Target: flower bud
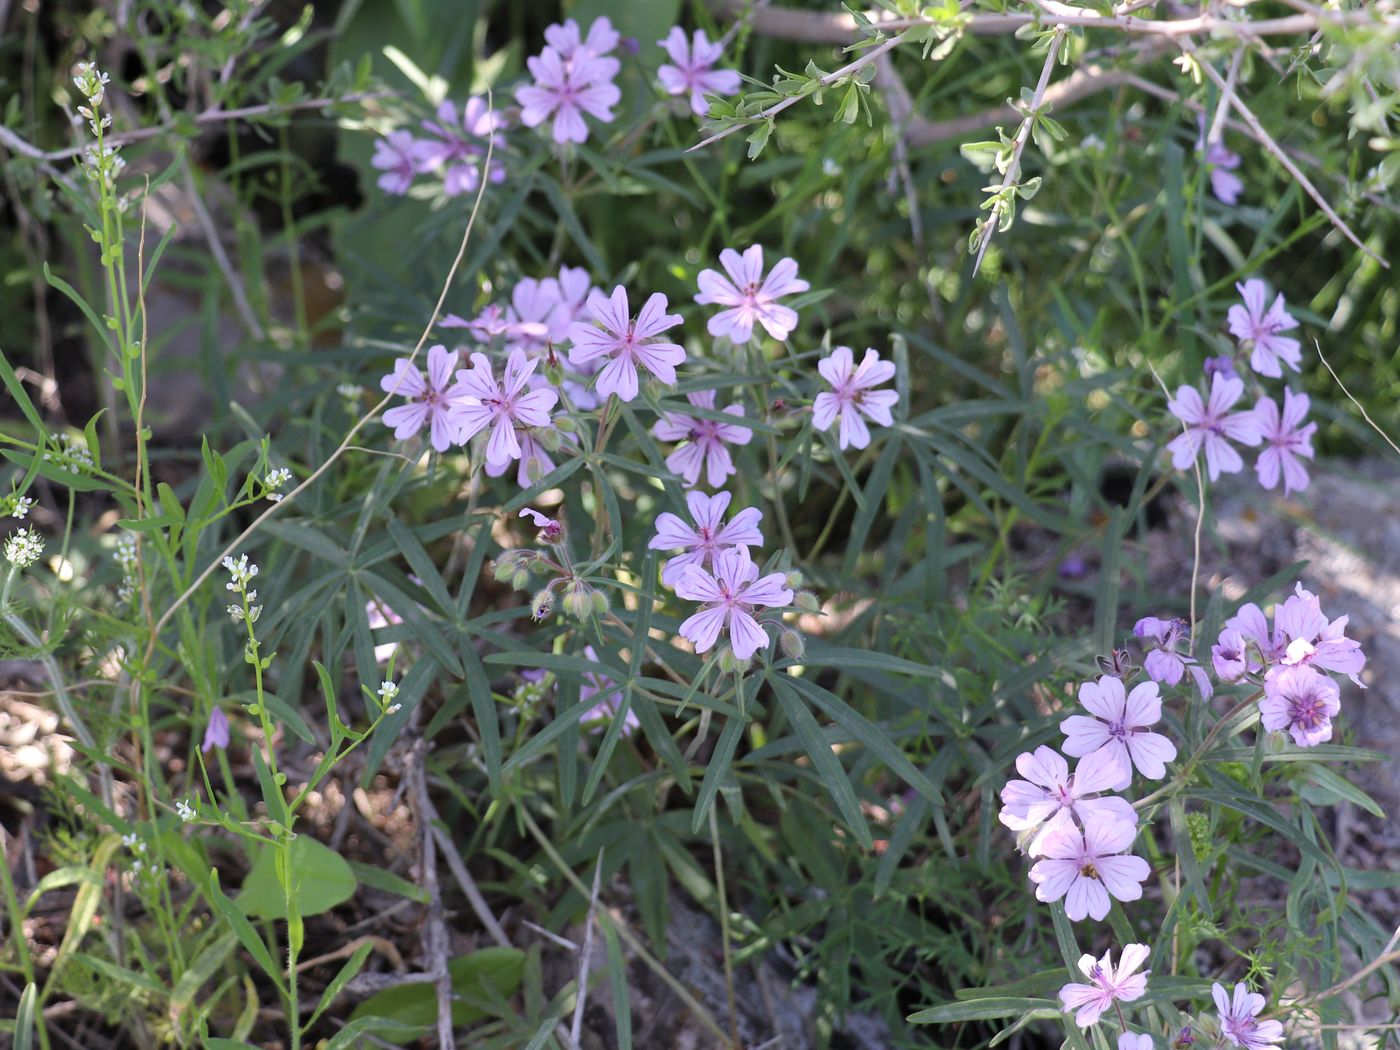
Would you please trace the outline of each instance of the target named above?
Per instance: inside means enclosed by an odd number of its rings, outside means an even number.
[[[720,654],[719,665],[721,671],[726,674],[741,673],[747,672],[752,664],[752,659],[742,659],[737,658],[730,647],[726,646]]]
[[[607,614],[609,610],[609,601],[605,593],[600,590],[595,589],[592,594],[592,601],[594,614],[598,616],[603,616]]]
[[[531,601],[531,616],[537,622],[541,622],[550,616],[553,606],[553,597],[549,589],[545,589],[537,594]]]
[[[551,353],[544,367],[543,373],[548,382],[555,386],[559,386],[561,384],[563,377],[562,369],[555,354]]]
[[[552,426],[535,430],[534,435],[536,442],[548,452],[555,452],[560,448],[561,440],[559,434]]]
[[[801,588],[804,581],[804,577],[802,572],[798,570],[791,570],[786,575],[786,584],[788,588],[795,591]]]
[[[580,579],[575,578],[565,585],[562,603],[564,610],[571,616],[580,621],[586,620],[593,613],[594,605],[592,595],[594,591],[592,587]]]
[[[529,586],[530,580],[530,575],[529,570],[523,567],[519,567],[514,571],[510,581],[513,589],[522,590]]]
[[[797,591],[794,598],[794,603],[801,612],[814,614],[821,612],[821,603],[813,593],[808,591]]]
[[[779,635],[779,644],[782,652],[791,659],[801,659],[805,654],[805,639],[801,633],[786,627]]]
[[[577,429],[576,425],[571,419],[566,416],[561,416],[553,421],[553,429],[563,433],[574,433]]]

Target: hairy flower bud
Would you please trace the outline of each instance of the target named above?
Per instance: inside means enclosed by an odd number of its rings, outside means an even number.
[[[721,672],[726,674],[743,673],[749,669],[752,663],[752,659],[741,659],[735,656],[732,649],[726,646],[720,654],[719,665]]]
[[[541,622],[549,616],[553,608],[553,597],[549,589],[545,589],[537,594],[531,601],[531,616],[537,622]]]
[[[576,619],[581,621],[585,620],[592,614],[594,609],[593,588],[581,579],[574,578],[565,585],[562,601],[563,610]]]
[[[802,587],[804,580],[803,573],[799,570],[791,570],[786,575],[786,581],[788,588],[797,591]]]
[[[594,614],[598,616],[606,615],[609,610],[609,601],[605,593],[600,590],[594,589],[592,596],[592,601]]]
[[[794,597],[794,603],[801,612],[814,614],[821,612],[821,603],[813,593],[808,591],[798,591]]]
[[[536,442],[548,452],[557,452],[560,446],[561,438],[555,427],[539,428],[534,435]]]
[[[805,654],[805,639],[801,633],[787,627],[779,634],[779,644],[782,652],[791,659],[801,659]]]

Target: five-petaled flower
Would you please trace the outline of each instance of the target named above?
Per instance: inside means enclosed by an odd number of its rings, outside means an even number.
[[[504,121],[500,113],[490,108],[486,100],[479,96],[471,96],[459,112],[452,100],[444,100],[438,105],[434,120],[424,120],[421,126],[435,137],[424,141],[427,166],[441,173],[444,180],[444,193],[449,197],[473,192],[479,187],[489,145],[494,135],[504,127]],[[496,155],[492,160],[489,178],[492,183],[504,182],[505,170],[499,159],[499,147],[491,146]]]
[[[1287,730],[1299,747],[1309,747],[1324,743],[1332,737],[1331,718],[1340,711],[1339,690],[1335,682],[1310,667],[1276,665],[1266,674],[1264,685],[1265,696],[1259,703],[1260,723],[1269,732]]]
[[[1233,473],[1242,470],[1243,461],[1229,442],[1233,440],[1248,446],[1258,445],[1261,440],[1258,418],[1253,411],[1229,413],[1244,391],[1243,381],[1237,377],[1228,377],[1218,372],[1213,375],[1209,397],[1205,402],[1194,387],[1180,386],[1176,398],[1169,401],[1168,408],[1187,428],[1167,445],[1176,469],[1187,469],[1204,446],[1209,477],[1213,482],[1222,473]]]
[[[576,322],[568,329],[568,337],[573,344],[569,355],[570,363],[585,364],[605,356],[610,358],[598,374],[597,391],[604,396],[615,393],[623,401],[635,400],[639,391],[637,365],[641,364],[664,384],[673,385],[676,381],[675,368],[687,357],[684,348],[674,343],[652,340],[682,322],[680,315],[665,313],[669,302],[664,294],[654,292],[646,301],[634,321],[631,317],[627,289],[618,285],[607,298],[599,290],[591,293],[587,302],[588,311],[601,327],[585,321]]]
[[[547,427],[551,424],[549,412],[557,402],[559,396],[549,387],[526,389],[538,362],[527,358],[519,348],[511,350],[501,381],[495,380],[489,359],[480,352],[472,353],[473,368],[457,372],[461,394],[457,402],[455,418],[461,428],[459,440],[464,442],[489,425],[492,429],[486,447],[486,460],[489,465],[501,467],[522,456],[522,447],[516,433],[516,427]]]
[[[1204,158],[1209,176],[1213,194],[1224,204],[1233,206],[1237,203],[1243,187],[1243,181],[1233,172],[1240,167],[1241,157],[1219,142],[1214,142],[1206,149]]]
[[[1271,304],[1267,304],[1267,287],[1261,279],[1251,279],[1236,286],[1245,302],[1231,306],[1227,314],[1229,331],[1244,345],[1252,346],[1250,364],[1254,371],[1263,376],[1276,378],[1282,375],[1280,361],[1295,371],[1300,371],[1301,355],[1299,340],[1279,334],[1298,327],[1298,321],[1287,311],[1283,295],[1279,293]]]
[[[686,503],[694,525],[689,525],[673,512],[662,512],[655,520],[656,531],[647,547],[654,550],[684,550],[682,554],[668,560],[663,567],[661,576],[663,584],[674,588],[688,566],[695,565],[703,568],[712,564],[719,551],[736,546],[762,546],[764,537],[758,527],[763,512],[755,508],[745,508],[737,512],[730,521],[724,523],[723,518],[732,498],[729,492],[720,492],[712,496],[693,491],[686,494]]]
[[[1155,617],[1142,617],[1134,626],[1134,636],[1153,642],[1155,647],[1145,656],[1143,668],[1153,681],[1174,686],[1178,684],[1186,672],[1190,672],[1198,692],[1204,700],[1209,700],[1213,694],[1213,687],[1205,670],[1192,658],[1177,651],[1183,646],[1190,651],[1190,628],[1187,622],[1179,618],[1168,620]]]
[[[703,116],[709,112],[709,104],[704,95],[733,95],[739,91],[741,79],[738,73],[732,70],[717,70],[713,67],[723,54],[722,43],[710,42],[704,30],[698,30],[689,38],[680,26],[671,29],[667,37],[657,43],[667,52],[671,62],[660,66],[657,72],[658,78],[667,93],[674,96],[689,95],[691,108],[696,115]]]
[[[1025,847],[1028,855],[1034,857],[1040,855],[1045,839],[1059,830],[1073,830],[1076,819],[1082,827],[1098,821],[1120,821],[1135,825],[1138,818],[1131,804],[1121,797],[1104,795],[1123,779],[1119,756],[1109,749],[1101,748],[1080,760],[1072,775],[1064,758],[1047,745],[1017,756],[1015,765],[1024,780],[1012,779],[1002,788],[999,820],[1012,831],[1032,834]]]
[[[1311,442],[1317,423],[1304,423],[1310,404],[1308,396],[1285,389],[1282,412],[1276,402],[1269,398],[1260,398],[1254,410],[1263,446],[1256,463],[1256,472],[1260,485],[1266,489],[1274,489],[1282,475],[1285,497],[1292,492],[1305,490],[1309,484],[1309,475],[1299,459],[1313,459],[1314,451]]]
[[[784,573],[776,572],[758,578],[758,566],[752,561],[747,547],[737,546],[720,552],[714,557],[713,575],[696,564],[687,566],[675,586],[677,596],[706,604],[705,608],[685,620],[680,626],[679,633],[694,643],[696,653],[704,653],[714,646],[722,630],[727,630],[734,656],[744,661],[769,642],[769,638],[752,614],[756,607],[782,608],[791,604],[793,597]]]
[[[707,484],[713,488],[724,484],[727,477],[735,473],[734,463],[726,444],[747,445],[753,434],[747,427],[679,413],[665,412],[653,428],[653,435],[662,440],[685,442],[666,458],[667,468],[683,477],[688,486],[697,486],[703,466]],[[716,392],[712,390],[691,392],[687,397],[691,404],[699,408],[715,411]],[[744,407],[738,404],[730,404],[722,410],[724,414],[740,418],[744,417]]]
[[[898,402],[898,393],[893,390],[877,390],[873,388],[892,379],[896,370],[893,362],[883,361],[874,349],[867,349],[860,366],[855,366],[851,348],[839,346],[818,364],[818,371],[834,389],[818,393],[813,404],[813,425],[819,430],[826,430],[839,418],[838,446],[842,449],[849,447],[865,449],[871,440],[865,418],[879,425],[892,426],[891,408]]]
[[[430,168],[437,154],[433,144],[416,138],[407,130],[396,130],[377,140],[370,166],[383,172],[377,181],[379,188],[392,195],[405,195],[416,176]]]
[[[1093,716],[1073,715],[1061,722],[1060,727],[1065,734],[1064,753],[1070,756],[1086,756],[1102,748],[1110,749],[1119,760],[1119,779],[1113,786],[1118,789],[1129,786],[1133,766],[1148,779],[1162,779],[1165,775],[1165,763],[1176,758],[1176,746],[1165,736],[1145,729],[1161,719],[1161,705],[1157,683],[1150,681],[1141,683],[1125,694],[1123,683],[1117,677],[1105,676],[1094,682],[1085,682],[1080,686],[1079,701]]]
[[[1212,995],[1219,1014],[1221,1035],[1229,1043],[1244,1050],[1260,1050],[1278,1043],[1283,1037],[1283,1025],[1277,1020],[1260,1020],[1257,1015],[1264,1009],[1265,1000],[1262,995],[1250,992],[1244,983],[1237,983],[1231,996],[1219,982],[1212,985]]]
[[[763,247],[754,244],[741,255],[729,247],[720,252],[720,261],[728,277],[712,269],[702,270],[697,278],[699,290],[693,301],[702,305],[716,304],[726,308],[709,318],[707,329],[712,336],[727,337],[736,345],[750,341],[755,324],[761,324],[772,338],[783,341],[797,327],[798,315],[794,310],[777,302],[781,297],[809,290],[809,282],[797,277],[798,266],[792,258],[782,258],[765,277],[763,273]]]
[[[458,440],[459,423],[454,419],[457,399],[463,392],[458,385],[452,384],[452,373],[459,359],[456,352],[449,352],[442,344],[429,348],[427,378],[406,357],[396,361],[392,372],[381,379],[381,387],[386,393],[400,395],[409,399],[407,404],[388,409],[383,416],[384,425],[394,428],[394,436],[401,440],[413,437],[425,424],[429,427],[431,447],[443,453]]]
[[[1116,821],[1091,822],[1082,832],[1076,828],[1060,830],[1047,837],[1043,847],[1043,857],[1030,869],[1029,877],[1036,886],[1036,898],[1044,903],[1064,899],[1066,915],[1074,922],[1087,917],[1102,921],[1111,907],[1110,896],[1121,901],[1138,900],[1142,894],[1141,883],[1151,872],[1145,859],[1123,852],[1129,849],[1137,834],[1135,825]]]
[[[1065,1012],[1076,1011],[1075,1020],[1078,1027],[1085,1028],[1097,1023],[1099,1016],[1116,1002],[1129,1002],[1139,999],[1145,994],[1147,978],[1151,971],[1136,972],[1152,953],[1150,947],[1144,944],[1130,943],[1123,946],[1118,967],[1114,967],[1110,952],[1106,951],[1101,959],[1096,960],[1092,955],[1083,954],[1078,963],[1079,969],[1089,979],[1089,983],[1066,983],[1058,993]]]
[[[527,66],[535,82],[516,89],[516,97],[522,108],[520,118],[525,127],[534,128],[553,117],[552,137],[557,144],[585,142],[588,137],[588,128],[583,118],[585,112],[604,124],[613,121],[612,106],[618,103],[622,94],[611,79],[618,72],[616,59],[595,57],[584,49],[577,50],[569,57],[565,57],[552,47],[546,47],[540,55],[527,58]]]

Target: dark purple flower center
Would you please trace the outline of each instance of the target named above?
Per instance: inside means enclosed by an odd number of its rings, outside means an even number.
[[[1325,705],[1321,696],[1313,691],[1305,694],[1290,697],[1289,706],[1290,719],[1293,724],[1306,729],[1316,729],[1328,719]]]

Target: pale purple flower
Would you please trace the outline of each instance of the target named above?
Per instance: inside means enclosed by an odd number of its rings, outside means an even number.
[[[528,58],[527,65],[535,83],[516,88],[516,97],[522,107],[521,123],[533,129],[553,117],[553,139],[557,144],[585,142],[588,137],[588,128],[583,118],[585,113],[604,123],[611,123],[614,117],[611,107],[621,99],[620,90],[611,82],[617,71],[616,59],[596,58],[581,50],[567,59],[552,47],[546,47],[539,55]]]
[[[1252,344],[1250,365],[1259,375],[1278,378],[1282,375],[1280,360],[1295,371],[1300,371],[1301,354],[1299,341],[1279,334],[1298,327],[1298,322],[1287,312],[1283,295],[1279,292],[1271,305],[1267,305],[1267,287],[1261,279],[1251,279],[1236,286],[1244,300],[1243,304],[1231,305],[1227,315],[1228,329],[1240,342]]]
[[[864,449],[869,445],[870,436],[865,418],[881,426],[892,426],[891,408],[898,402],[898,393],[893,390],[876,390],[871,388],[895,378],[894,362],[882,361],[876,350],[868,348],[860,365],[856,367],[850,347],[838,346],[818,364],[818,371],[833,389],[819,393],[813,402],[813,425],[819,430],[828,430],[839,416],[838,446],[842,449],[849,447]]]
[[[1283,1037],[1283,1026],[1278,1020],[1259,1020],[1257,1016],[1264,1008],[1265,1000],[1262,995],[1250,992],[1244,983],[1236,983],[1232,998],[1218,981],[1212,985],[1212,994],[1219,1016],[1221,1035],[1229,1043],[1244,1050],[1263,1050],[1281,1041]]]
[[[768,646],[769,638],[751,612],[757,607],[782,608],[791,604],[793,597],[784,573],[776,572],[758,578],[758,566],[752,561],[747,546],[735,546],[719,552],[714,558],[714,575],[697,565],[688,565],[674,587],[679,597],[704,603],[705,608],[685,620],[678,629],[681,636],[693,641],[696,653],[703,653],[712,648],[723,630],[727,630],[734,655],[737,659],[747,660],[759,649]]]
[[[664,384],[673,385],[676,381],[675,367],[685,360],[686,351],[676,343],[649,341],[682,322],[680,315],[665,313],[669,302],[664,294],[654,293],[645,302],[634,321],[631,317],[627,289],[617,285],[609,298],[598,291],[591,292],[587,302],[588,311],[601,328],[587,321],[573,323],[567,335],[573,344],[569,357],[572,364],[583,364],[604,356],[610,358],[598,375],[597,390],[602,397],[615,393],[623,402],[635,399],[639,391],[637,367],[639,363]]]
[[[559,316],[566,329],[572,323],[589,320],[590,315],[586,306],[589,295],[598,290],[593,286],[591,277],[586,269],[563,266],[555,280],[559,295]]]
[[[1243,187],[1242,181],[1234,172],[1240,165],[1241,161],[1239,156],[1219,142],[1214,142],[1207,148],[1204,158],[1214,195],[1223,203],[1230,206],[1236,205]]]
[[[516,349],[511,351],[500,382],[494,378],[489,360],[480,351],[471,355],[473,368],[458,371],[459,385],[462,389],[455,415],[461,429],[460,440],[464,442],[489,425],[492,429],[485,449],[487,465],[502,466],[522,457],[522,450],[516,427],[547,427],[551,425],[549,412],[557,402],[557,394],[548,388],[527,390],[528,382],[537,365],[536,361],[527,359],[523,351]]]
[[[1149,957],[1152,951],[1148,945],[1131,943],[1123,946],[1118,966],[1114,968],[1110,951],[1106,951],[1101,959],[1096,960],[1091,954],[1082,955],[1078,963],[1080,971],[1089,979],[1089,983],[1066,983],[1058,993],[1064,1012],[1075,1010],[1075,1022],[1082,1029],[1096,1024],[1101,1014],[1112,1007],[1115,1002],[1129,1002],[1137,1000],[1145,994],[1147,978],[1152,971],[1136,972]]]
[[[1313,459],[1312,437],[1317,428],[1317,423],[1303,423],[1310,405],[1309,396],[1285,389],[1282,412],[1271,398],[1260,398],[1254,410],[1261,434],[1263,446],[1255,466],[1259,482],[1264,489],[1274,489],[1282,476],[1285,495],[1308,488],[1310,478],[1299,458]]]
[[[1257,645],[1265,662],[1316,667],[1348,675],[1356,684],[1362,685],[1358,676],[1365,665],[1366,658],[1358,642],[1344,635],[1350,617],[1344,616],[1330,621],[1322,611],[1317,597],[1297,583],[1294,594],[1275,608],[1273,631],[1269,630],[1268,622],[1257,605],[1248,602],[1225,626],[1236,629]]]
[[[561,307],[561,297],[558,281],[553,277],[541,279],[521,278],[512,289],[511,302],[505,313],[507,325],[504,333],[507,346],[520,348],[532,356],[544,350],[551,344],[563,340],[572,319]]]
[[[1243,678],[1245,674],[1258,669],[1259,665],[1249,658],[1247,639],[1239,629],[1227,627],[1221,631],[1217,643],[1212,648],[1212,664],[1217,675],[1223,682],[1235,682]]]
[[[1149,677],[1154,681],[1174,686],[1180,682],[1184,674],[1189,671],[1201,698],[1208,701],[1213,694],[1213,687],[1206,672],[1192,658],[1177,651],[1183,644],[1189,651],[1190,645],[1189,625],[1182,619],[1165,620],[1154,617],[1144,617],[1135,623],[1134,636],[1154,642],[1156,647],[1146,655],[1143,666]]]
[[[557,543],[562,535],[562,526],[560,522],[532,508],[526,507],[520,511],[519,517],[524,518],[528,517],[539,531],[539,538],[545,543]]]
[[[1218,373],[1230,378],[1236,378],[1238,374],[1231,357],[1223,355],[1206,358],[1203,367],[1204,374],[1209,379]]]
[[[1183,385],[1178,390],[1177,397],[1168,403],[1169,411],[1186,425],[1186,430],[1167,445],[1176,469],[1185,469],[1190,466],[1204,446],[1209,477],[1213,482],[1222,473],[1234,473],[1243,469],[1243,461],[1229,442],[1233,440],[1249,446],[1259,445],[1261,438],[1257,416],[1251,411],[1233,413],[1229,411],[1244,393],[1244,381],[1217,373],[1212,378],[1209,399],[1205,402],[1195,388]]]
[[[432,144],[416,138],[407,130],[397,130],[376,141],[374,154],[370,161],[373,168],[384,172],[377,180],[378,187],[391,195],[405,195],[416,175],[427,170],[435,155]]]
[[[809,290],[809,282],[797,277],[797,263],[791,258],[782,258],[764,278],[763,271],[763,247],[754,244],[742,254],[726,247],[719,256],[727,277],[712,269],[703,270],[697,277],[699,292],[693,300],[700,305],[716,304],[726,307],[708,320],[707,329],[712,336],[726,336],[736,345],[750,341],[755,324],[761,324],[772,338],[785,340],[798,323],[798,313],[776,301],[782,297]]]
[[[1151,1035],[1144,1033],[1125,1032],[1120,1033],[1117,1044],[1118,1050],[1153,1050],[1153,1041]]]
[[[548,26],[543,32],[547,44],[566,59],[581,55],[597,59],[607,55],[617,47],[620,41],[620,35],[614,28],[609,18],[602,16],[591,22],[586,37],[582,34],[578,23],[571,18],[562,23]],[[616,60],[612,58],[612,70],[608,77],[615,76],[619,67]]]
[[[228,747],[230,738],[230,725],[226,715],[220,706],[213,706],[202,741],[201,752],[206,754],[216,747],[222,749]]]
[[[723,54],[722,43],[711,43],[703,30],[697,30],[690,39],[681,27],[672,27],[666,39],[657,42],[671,58],[671,63],[660,65],[657,77],[668,94],[675,96],[689,94],[692,111],[702,117],[710,110],[705,94],[725,96],[736,94],[739,90],[742,78],[734,70],[717,70],[712,68]]]
[[[1150,681],[1141,683],[1125,694],[1123,683],[1117,677],[1105,676],[1094,682],[1086,682],[1080,685],[1079,701],[1094,716],[1073,715],[1061,722],[1060,727],[1067,737],[1063,747],[1064,754],[1072,757],[1089,755],[1102,748],[1110,749],[1119,760],[1120,779],[1113,785],[1115,789],[1127,788],[1131,781],[1131,772],[1134,767],[1146,778],[1156,780],[1165,777],[1165,763],[1176,759],[1178,749],[1166,736],[1146,730],[1161,719],[1161,705],[1157,683]]]
[[[1106,748],[1101,748],[1079,761],[1072,775],[1064,758],[1050,747],[1042,745],[1034,751],[1018,755],[1015,765],[1024,780],[1010,779],[1001,791],[1002,808],[998,818],[1007,828],[1019,833],[1034,833],[1025,846],[1028,856],[1039,856],[1046,837],[1060,830],[1072,829],[1076,819],[1082,827],[1096,821],[1123,821],[1136,825],[1137,815],[1131,804],[1121,797],[1104,795],[1123,779],[1119,756]]]
[[[656,530],[647,547],[654,550],[683,550],[682,554],[668,560],[663,567],[661,578],[666,586],[674,588],[688,566],[711,567],[719,551],[736,546],[762,546],[763,537],[758,525],[762,518],[762,512],[755,508],[740,509],[729,522],[722,521],[733,497],[727,492],[720,492],[711,497],[695,491],[686,493],[686,502],[693,524],[688,524],[672,512],[661,512],[654,521]]]
[[[1124,822],[1103,821],[1092,823],[1082,831],[1076,828],[1062,829],[1047,837],[1043,847],[1043,858],[1030,868],[1029,877],[1036,886],[1036,899],[1047,903],[1064,898],[1066,915],[1074,922],[1090,917],[1097,921],[1105,918],[1111,906],[1110,897],[1122,901],[1134,901],[1142,896],[1141,882],[1150,875],[1150,866],[1142,858],[1123,852],[1130,848],[1137,834],[1136,826]]]
[[[490,140],[504,127],[504,119],[481,96],[471,96],[459,115],[456,104],[446,99],[437,107],[435,120],[424,120],[421,126],[437,138],[427,141],[430,167],[443,175],[446,196],[455,196],[475,192],[479,186]],[[505,169],[498,158],[493,158],[489,178],[492,183],[501,183],[505,177]]]
[[[579,699],[581,710],[579,721],[582,726],[596,731],[615,718],[622,702],[622,688],[615,683],[611,677],[596,672],[588,672],[583,675],[580,685]],[[640,726],[640,721],[630,704],[623,723],[622,735],[627,736]],[[593,663],[598,663],[597,653],[591,644],[583,649],[584,656]],[[593,701],[600,694],[605,694],[602,699]]]
[[[703,466],[708,486],[715,487],[723,485],[727,477],[736,472],[727,444],[747,445],[753,433],[745,427],[679,413],[665,412],[653,428],[653,433],[660,441],[686,441],[666,458],[666,468],[683,477],[689,486],[697,486]],[[687,397],[692,405],[709,410],[715,410],[715,390],[691,392]],[[722,409],[724,414],[741,418],[745,415],[743,405],[731,404]]]
[[[452,384],[452,373],[458,361],[458,354],[436,344],[428,350],[427,380],[407,357],[396,361],[393,372],[383,377],[380,384],[385,393],[401,395],[409,399],[409,403],[389,409],[383,416],[384,425],[394,428],[394,436],[401,441],[410,438],[425,426],[429,427],[431,445],[439,452],[444,452],[455,443],[459,443],[458,433],[459,427],[454,417],[457,408],[456,402],[463,392],[459,384]]]
[[[474,319],[468,320],[454,313],[445,314],[438,323],[441,328],[467,328],[480,343],[489,344],[497,337],[506,334],[511,327],[504,308],[497,304],[490,304]]]
[[[1270,669],[1264,680],[1264,696],[1259,705],[1261,724],[1268,732],[1287,730],[1299,747],[1309,747],[1324,743],[1332,738],[1331,718],[1340,711],[1339,691],[1335,682],[1310,667],[1278,665]]]

